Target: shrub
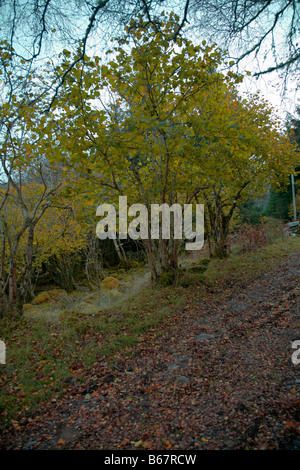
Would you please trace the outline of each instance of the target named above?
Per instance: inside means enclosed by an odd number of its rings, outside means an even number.
[[[250,252],[267,245],[273,242],[279,238],[283,236],[283,224],[271,218],[269,219],[263,219],[261,224],[253,225],[246,223],[242,225],[232,234],[228,238],[228,250],[232,252],[235,249],[237,249],[243,253]]]

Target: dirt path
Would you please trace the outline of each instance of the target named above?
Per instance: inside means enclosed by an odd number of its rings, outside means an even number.
[[[237,284],[216,287],[202,296],[195,291],[192,298],[156,332],[149,331],[136,348],[131,359],[122,358],[113,365],[100,362],[87,378],[85,387],[73,387],[60,402],[47,404],[40,414],[23,425],[20,431],[3,439],[5,449],[175,449],[300,449],[300,366],[292,363],[292,342],[300,339],[300,256],[291,256],[275,271],[265,274],[246,285]]]

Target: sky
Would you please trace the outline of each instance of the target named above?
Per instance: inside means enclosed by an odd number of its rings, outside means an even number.
[[[300,105],[300,94],[298,89],[299,83],[299,75],[297,76],[290,74],[286,77],[284,72],[274,72],[262,75],[258,78],[245,75],[243,83],[240,88],[244,91],[254,92],[259,91],[271,104],[274,108],[278,110],[278,114],[281,119],[285,120],[287,112],[295,114],[297,104]],[[278,21],[272,35],[267,35],[263,42],[259,51],[245,57],[239,64],[238,70],[242,73],[246,71],[253,73],[273,67],[276,61],[281,62],[287,52],[286,47],[286,37],[290,30],[291,14],[292,10],[286,10],[284,15]],[[244,52],[241,44],[250,49],[266,31],[268,31],[274,19],[274,16],[280,6],[280,2],[274,1],[270,11],[264,16],[259,16],[259,21],[255,22],[248,32],[248,37],[245,33],[240,40],[235,42],[229,42],[228,48],[230,56],[237,57]],[[295,38],[294,43],[298,40]]]
[[[294,115],[296,114],[296,105],[300,106],[300,91],[297,87],[297,81],[290,78],[287,83],[287,89],[284,91],[283,79],[279,77],[277,73],[276,72],[262,76],[258,78],[245,76],[243,83],[240,87],[241,91],[250,92],[254,92],[259,91],[270,103],[282,120],[285,120],[287,113]],[[251,63],[245,67],[251,72]]]
[[[275,73],[263,75],[258,79],[246,76],[243,83],[240,87],[241,91],[246,91],[255,92],[259,90],[275,109],[278,109],[278,115],[284,120],[287,112],[294,114],[296,105],[300,105],[300,94],[297,90],[297,82],[296,77],[289,77],[285,92],[283,89],[283,79]],[[109,38],[118,34],[121,31],[111,19],[109,23],[100,21],[100,28],[98,34],[95,30],[89,39],[89,50],[103,56],[105,51],[109,46]],[[251,56],[245,58],[240,64],[239,72],[247,70],[251,72],[257,71],[258,67],[265,68],[274,64],[271,50],[272,48],[272,41],[270,37],[267,41],[264,42],[264,47],[260,52],[257,57]],[[23,12],[20,8],[19,21],[20,26],[19,32],[16,38],[15,47],[19,42],[19,48],[23,47],[25,51],[29,46],[30,35],[32,32],[24,22],[26,17],[26,2],[24,1]],[[188,17],[187,27],[183,33],[189,35],[194,42],[201,41],[209,36],[209,30],[202,34],[200,29],[194,29],[193,21],[195,17],[191,10]],[[274,34],[273,41],[279,49],[282,47],[282,38],[286,35],[289,25],[290,18],[287,16],[285,20],[279,22]],[[42,58],[49,56],[55,57],[59,51],[68,46],[60,42],[56,42],[49,40],[42,51],[42,54],[39,60],[41,64]],[[181,0],[169,0],[162,2],[162,10],[170,11],[173,9],[182,15],[185,2]],[[75,36],[79,37],[84,34],[85,26],[80,24],[80,19],[77,13],[75,24],[72,25],[72,31]],[[231,56],[238,56],[241,50],[235,51],[235,43],[232,43],[230,53]],[[9,2],[4,3],[0,10],[8,12],[9,7],[11,12],[13,8],[9,6]],[[260,29],[264,27],[263,22],[253,28],[253,36]],[[67,2],[65,8],[68,15],[73,13],[67,9],[72,4]],[[58,31],[49,36],[54,38],[58,33]],[[5,33],[5,25],[3,25],[2,33]],[[19,0],[19,5],[22,5],[22,0]],[[273,5],[279,5],[277,0]],[[57,28],[59,31],[60,26],[58,23]],[[64,0],[56,0],[60,3]],[[25,17],[22,21],[22,15]],[[2,10],[5,6],[6,10]],[[22,25],[23,20],[24,28]]]

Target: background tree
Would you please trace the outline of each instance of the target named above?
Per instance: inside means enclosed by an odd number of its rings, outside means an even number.
[[[90,224],[88,218],[88,212],[87,208],[71,199],[64,199],[61,193],[56,200],[48,210],[36,228],[34,242],[34,265],[35,269],[39,275],[40,281],[43,281],[43,277],[50,280],[53,283],[69,292],[73,291],[76,287],[76,273],[77,268],[83,269],[84,263],[84,251],[88,245],[88,234],[90,230]],[[81,280],[85,277],[81,275]],[[100,278],[98,278],[98,283],[100,282]],[[83,218],[83,210],[85,214]]]
[[[296,143],[299,150],[300,148],[300,107],[297,105],[296,112],[296,116],[293,116],[288,113],[286,127],[292,141]],[[300,200],[299,202],[300,195],[299,191],[300,187],[300,159],[298,159],[297,164],[295,170],[294,181],[294,185],[296,209],[296,213],[300,214],[299,213],[300,207]],[[289,214],[291,218],[293,215],[293,204],[291,201],[290,206],[290,210]],[[292,188],[290,188],[291,192],[292,194]],[[289,185],[292,186],[292,183]]]
[[[276,191],[271,189],[270,197],[266,211],[266,215],[287,221],[293,217],[293,202],[292,185],[290,180],[286,187],[281,187]],[[300,110],[299,106],[296,110],[296,116],[288,114],[286,122],[286,129],[289,135],[291,141],[295,143],[299,150],[300,146]],[[295,163],[295,176],[294,174],[295,189],[296,197],[299,192],[300,180],[300,160],[298,159]],[[299,213],[299,202],[296,202],[296,208]],[[298,198],[299,200],[299,193]]]
[[[189,4],[189,12],[197,15],[194,22],[198,31],[207,31],[211,38],[221,40],[225,48],[228,47],[238,63],[247,57],[257,57],[262,52],[259,68],[255,73],[256,77],[276,70],[288,72],[296,71],[300,56],[300,51],[298,41],[299,15],[300,15],[299,2],[287,0],[209,0],[195,0]],[[264,59],[272,60],[273,64],[263,65]]]

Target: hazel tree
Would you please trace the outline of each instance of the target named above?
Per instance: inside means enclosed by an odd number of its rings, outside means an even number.
[[[98,200],[115,203],[117,195],[127,195],[128,203],[141,202],[148,208],[154,203],[164,204],[189,203],[202,193],[208,206],[219,184],[231,204],[228,216],[229,221],[246,186],[251,185],[252,192],[259,188],[264,177],[271,174],[269,179],[284,178],[293,165],[294,153],[292,147],[285,147],[268,108],[257,100],[242,103],[235,88],[243,77],[232,72],[222,73],[219,66],[227,59],[217,47],[205,43],[196,46],[188,39],[178,37],[175,45],[170,40],[178,28],[179,18],[172,14],[162,16],[159,29],[141,18],[127,26],[125,35],[118,40],[119,45],[107,52],[113,59],[103,64],[98,57],[86,58],[84,70],[77,65],[68,76],[58,98],[57,107],[52,113],[40,142],[42,146],[50,135],[54,136],[50,147],[59,149],[59,159],[64,158],[64,164],[83,177],[85,186],[98,187]],[[145,239],[145,245],[154,281],[163,272],[177,269],[178,240],[165,240],[161,237],[157,240]],[[57,73],[62,75],[74,58],[65,50],[65,61]],[[216,246],[225,233],[227,229],[215,236]],[[271,171],[276,159],[277,169]],[[101,100],[103,95],[107,97],[106,101]],[[219,222],[213,223],[214,230]]]

